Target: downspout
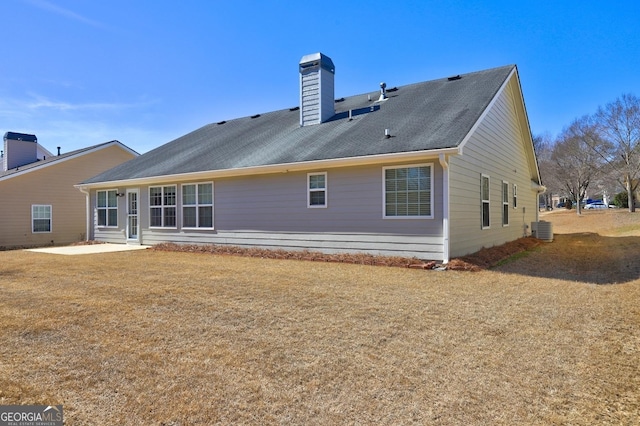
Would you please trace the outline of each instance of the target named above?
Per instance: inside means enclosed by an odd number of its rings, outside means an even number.
[[[539,198],[540,194],[546,192],[547,188],[544,186],[532,181],[532,185],[533,185],[536,192],[536,199],[535,208],[536,215],[535,219],[537,223],[539,220]]]
[[[442,193],[442,211],[443,217],[442,222],[443,230],[442,228],[443,248],[443,264],[447,264],[450,259],[450,243],[449,238],[450,234],[449,223],[449,170],[448,158],[442,152],[439,156],[439,161],[443,170]]]
[[[91,220],[90,219],[91,215],[90,206],[90,192],[84,188],[80,187],[78,188],[86,197],[86,218],[85,220],[86,224],[86,228],[85,241],[89,241],[90,239],[90,224]]]

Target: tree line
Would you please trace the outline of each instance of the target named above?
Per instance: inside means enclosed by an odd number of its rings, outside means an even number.
[[[550,205],[550,193],[566,195],[576,206],[578,214],[588,189],[607,194],[611,197],[623,188],[626,193],[630,213],[635,211],[636,192],[640,182],[640,99],[632,94],[623,94],[622,96],[604,106],[599,107],[595,113],[575,119],[554,139],[547,135],[536,135],[533,139],[542,181],[547,188],[547,205]]]

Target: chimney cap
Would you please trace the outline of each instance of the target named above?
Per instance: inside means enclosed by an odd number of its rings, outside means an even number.
[[[335,66],[331,58],[319,52],[318,53],[310,54],[303,56],[299,64],[300,68],[300,72],[308,69],[312,69],[316,67],[319,67],[331,72],[331,73],[335,73]]]
[[[37,142],[37,140],[36,136],[37,135],[14,132],[6,132],[4,136],[4,140],[15,140],[20,141]]]

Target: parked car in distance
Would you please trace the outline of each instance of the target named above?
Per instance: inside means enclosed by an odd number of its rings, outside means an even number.
[[[561,208],[565,207],[566,203],[565,205],[565,202],[561,202],[556,205],[557,208]]]
[[[587,209],[606,209],[609,207],[601,201],[594,201],[594,202],[587,204],[586,204],[584,208]]]

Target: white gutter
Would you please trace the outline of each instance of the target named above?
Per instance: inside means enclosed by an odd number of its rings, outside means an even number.
[[[449,208],[450,199],[449,194],[449,165],[447,156],[443,153],[439,153],[439,161],[443,170],[442,193],[442,209],[443,217],[442,221],[443,229],[443,263],[446,264],[449,262],[450,252],[450,240],[449,217],[450,213]]]
[[[388,162],[409,161],[442,155],[451,155],[460,154],[458,147],[442,149],[364,156],[334,159],[330,159],[270,165],[244,167],[236,168],[164,175],[140,178],[126,179],[73,185],[77,188],[113,187],[120,186],[142,185],[153,184],[165,181],[169,182],[206,179],[275,173],[284,173],[314,169],[379,164]]]

